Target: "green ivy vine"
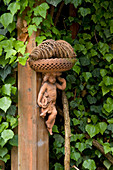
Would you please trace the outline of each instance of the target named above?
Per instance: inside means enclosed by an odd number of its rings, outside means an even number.
[[[73,47],[77,55],[77,61],[72,70],[68,71],[65,75],[67,82],[66,92],[69,103],[71,123],[71,166],[70,164],[71,169],[75,169],[74,167],[81,169],[85,169],[94,170],[98,168],[102,168],[111,170],[113,167],[112,163],[94,146],[94,139],[103,147],[105,154],[110,154],[113,158],[113,143],[112,139],[113,135],[113,75],[112,77],[113,70],[113,66],[112,62],[113,56],[113,19],[112,15],[113,11],[113,1],[111,0],[67,0],[47,0],[44,2],[37,1],[38,5],[37,6],[35,0],[29,1],[31,0],[3,0],[3,2],[0,0],[1,5],[0,12],[0,88],[0,160],[6,162],[10,157],[10,152],[11,146],[17,146],[18,137],[13,130],[18,125],[18,116],[16,107],[17,105],[17,81],[16,83],[17,61],[24,66],[29,55],[29,54],[25,53],[27,42],[17,40],[17,29],[16,31],[17,16],[21,16],[24,10],[28,9],[25,17],[28,36],[30,37],[34,31],[41,30],[40,35],[36,37],[36,41],[37,45],[46,39],[63,39],[69,42]],[[54,135],[50,137],[50,169],[59,169],[63,170],[64,148],[64,134],[63,119],[61,116],[57,116],[56,123],[53,129]],[[75,39],[72,39],[72,34],[70,27],[73,23],[77,23],[79,28]],[[69,15],[69,11],[70,4],[74,5],[76,12],[76,16],[74,17]],[[55,24],[55,17],[59,11],[60,6],[63,2],[63,7],[56,25]],[[51,15],[51,9],[54,8],[53,15]]]

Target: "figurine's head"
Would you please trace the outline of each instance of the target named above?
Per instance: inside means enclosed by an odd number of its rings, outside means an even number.
[[[53,84],[56,82],[56,77],[58,77],[63,73],[58,72],[55,72],[51,73],[46,73],[43,79],[43,83],[44,82],[48,81]]]
[[[56,76],[52,75],[50,75],[48,79],[49,82],[53,84],[56,82]]]

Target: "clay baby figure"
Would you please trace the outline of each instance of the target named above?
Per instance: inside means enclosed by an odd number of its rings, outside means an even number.
[[[38,104],[41,108],[41,112],[40,116],[43,118],[45,117],[48,112],[49,116],[48,114],[48,120],[46,122],[47,128],[50,134],[51,136],[52,134],[52,128],[55,122],[55,117],[56,119],[57,112],[55,104],[56,104],[57,92],[57,88],[61,90],[64,90],[66,87],[66,81],[65,79],[60,77],[61,75],[61,73],[59,72],[56,72],[52,73],[46,73],[43,79],[43,81],[38,97]],[[58,83],[56,82],[56,78],[57,78],[60,83]]]

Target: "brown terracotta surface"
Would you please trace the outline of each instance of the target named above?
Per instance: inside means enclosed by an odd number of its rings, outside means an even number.
[[[76,61],[76,59],[66,58],[56,58],[52,59],[40,59],[36,61],[30,59],[29,61],[30,65],[31,68],[37,72],[54,72],[52,71],[56,72],[59,71],[61,72],[69,70],[72,68]]]
[[[66,87],[66,83],[65,79],[60,77],[61,73],[57,72],[55,74],[55,72],[53,73],[46,73],[43,79],[42,87],[41,87],[38,97],[38,104],[41,108],[41,112],[40,116],[43,118],[45,118],[48,113],[48,118],[46,122],[47,128],[50,133],[51,136],[52,134],[52,128],[55,122],[55,117],[56,119],[57,112],[55,104],[56,104],[57,92],[57,88],[61,90],[64,90]],[[56,79],[58,79],[59,83],[56,82]]]

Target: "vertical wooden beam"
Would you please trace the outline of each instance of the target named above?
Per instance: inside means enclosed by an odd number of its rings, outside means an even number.
[[[70,27],[71,32],[72,30],[72,39],[75,39],[79,29],[79,24],[78,23],[74,23],[74,21]],[[70,4],[69,9],[69,15],[73,17],[76,17],[77,13],[77,8],[76,10],[73,4]]]
[[[11,151],[11,170],[18,170],[18,147],[14,146]]]
[[[41,83],[41,77],[39,73],[38,74],[29,67],[28,63],[24,66],[18,65],[18,108],[19,118],[18,135],[19,139],[18,140],[18,170],[49,170],[49,151],[48,142],[48,133],[43,120],[40,117],[40,113],[39,108],[37,105],[37,94],[39,90]],[[37,33],[33,32],[32,36],[29,38],[26,52],[30,54],[32,50],[35,46],[35,42],[36,34]]]
[[[38,132],[37,130],[38,136],[38,157],[37,155],[38,162],[38,166],[37,170],[49,170],[49,141],[48,132],[44,122],[44,118],[43,120],[40,116],[40,112],[38,110],[37,119],[37,126],[38,126],[37,128]],[[37,73],[37,93],[38,95],[41,84],[41,74],[39,73]]]

